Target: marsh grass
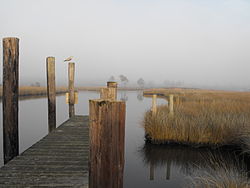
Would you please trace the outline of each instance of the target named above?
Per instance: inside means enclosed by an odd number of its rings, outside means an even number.
[[[47,89],[46,87],[42,87],[28,86],[23,86],[19,87],[19,96],[29,96],[46,95],[47,93]],[[57,87],[56,89],[56,93],[58,94],[67,92],[67,88],[65,87]],[[2,96],[2,85],[0,88],[0,99]]]
[[[171,116],[167,105],[158,107],[157,112],[155,116],[152,115],[151,111],[146,112],[143,125],[144,126],[147,140],[153,143],[161,144],[166,143],[170,143],[185,144],[195,146],[214,146],[216,147],[228,145],[240,145],[249,137],[250,123],[250,97],[249,93],[215,92],[208,93],[198,92],[196,93],[187,93],[181,96],[182,102],[174,107],[174,115]]]
[[[212,157],[209,158],[209,163],[214,165],[210,165],[210,167],[205,169],[200,168],[200,171],[197,171],[197,173],[192,175],[194,176],[187,178],[191,180],[190,183],[189,187],[196,188],[249,188],[250,186],[250,182],[248,176],[248,171],[244,168],[243,164],[239,160],[238,163],[226,163],[221,161],[221,159],[217,159]]]

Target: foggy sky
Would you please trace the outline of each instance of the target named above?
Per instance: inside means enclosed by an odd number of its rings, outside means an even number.
[[[76,77],[76,83],[85,85],[92,82],[104,84],[112,74],[117,78],[121,74],[126,75],[128,79],[135,82],[141,77],[147,82],[162,83],[166,80],[175,81],[184,81],[185,83],[211,85],[235,85],[250,88],[250,1],[246,0],[0,0],[0,37],[20,37],[20,80],[22,85],[37,81],[45,83],[46,79],[45,68],[45,57],[50,56],[56,57],[56,79],[59,84],[67,84],[67,64],[63,63],[63,59],[72,55],[77,68]],[[1,43],[0,64],[0,80],[2,83],[2,45]]]

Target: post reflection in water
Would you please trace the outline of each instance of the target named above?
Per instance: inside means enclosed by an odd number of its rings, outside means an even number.
[[[143,90],[141,90],[137,92],[137,98],[139,101],[143,101],[144,97],[143,94]]]
[[[155,172],[158,167],[166,166],[166,175],[165,173],[166,180],[170,180],[171,176],[171,168],[179,169],[182,174],[187,177],[192,177],[202,171],[206,171],[210,169],[229,168],[237,171],[237,173],[247,173],[247,176],[250,177],[248,173],[250,169],[250,158],[243,154],[240,154],[234,150],[230,149],[214,149],[214,150],[206,148],[193,148],[182,146],[154,145],[147,143],[139,151],[140,155],[144,163],[144,165],[148,167],[149,171],[149,180],[155,180]]]
[[[120,100],[123,101],[128,101],[127,91],[121,91],[120,94]]]

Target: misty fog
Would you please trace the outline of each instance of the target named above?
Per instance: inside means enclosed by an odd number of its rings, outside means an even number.
[[[76,64],[76,84],[81,86],[102,85],[112,76],[119,82],[119,75],[125,75],[129,80],[128,85],[136,85],[139,78],[143,78],[147,84],[153,87],[163,87],[167,86],[221,88],[249,90],[250,86],[250,1],[244,0],[131,0],[52,0],[0,0],[0,37],[18,37],[20,41],[20,85],[29,85],[36,81],[44,85],[46,80],[45,67],[45,57],[50,56],[56,57],[56,79],[58,85],[67,85],[67,64],[62,61],[69,56],[74,56],[73,60]],[[2,44],[0,50],[0,59],[2,59]],[[0,66],[0,75],[2,75],[2,60]]]

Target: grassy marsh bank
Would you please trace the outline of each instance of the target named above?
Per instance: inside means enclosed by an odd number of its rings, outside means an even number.
[[[29,86],[20,86],[19,89],[19,96],[23,97],[30,96],[43,96],[47,94],[47,87],[43,87]],[[81,91],[94,91],[99,92],[102,87],[76,87],[76,90]],[[56,89],[56,93],[58,94],[62,94],[67,92],[68,90],[68,88],[66,87],[57,87]],[[127,90],[132,91],[140,90],[142,89],[136,88],[118,88],[118,90],[127,91]],[[0,86],[0,100],[2,97],[2,86]]]
[[[247,165],[239,161],[236,163],[228,163],[224,162],[224,164],[221,159],[210,157],[209,161],[212,165],[205,169],[201,168],[188,178],[190,181],[189,187],[196,188],[250,188],[249,171],[246,167]]]
[[[19,95],[20,97],[37,96],[42,96],[47,94],[47,87],[43,87],[29,86],[23,86],[19,87]],[[56,89],[56,93],[58,94],[62,94],[67,92],[67,88],[65,87],[57,87]],[[2,85],[0,88],[0,100],[2,97]]]
[[[195,90],[178,90],[178,95],[181,102],[174,105],[174,114],[173,116],[169,113],[169,109],[167,105],[158,107],[156,115],[152,115],[151,111],[146,112],[143,125],[144,126],[147,140],[153,143],[161,144],[166,143],[170,143],[183,144],[195,146],[214,146],[216,147],[229,145],[232,146],[236,146],[249,145],[245,141],[250,137],[250,93],[246,92],[233,92],[217,91]],[[165,91],[164,95],[168,95],[168,93],[173,93],[173,91]]]

